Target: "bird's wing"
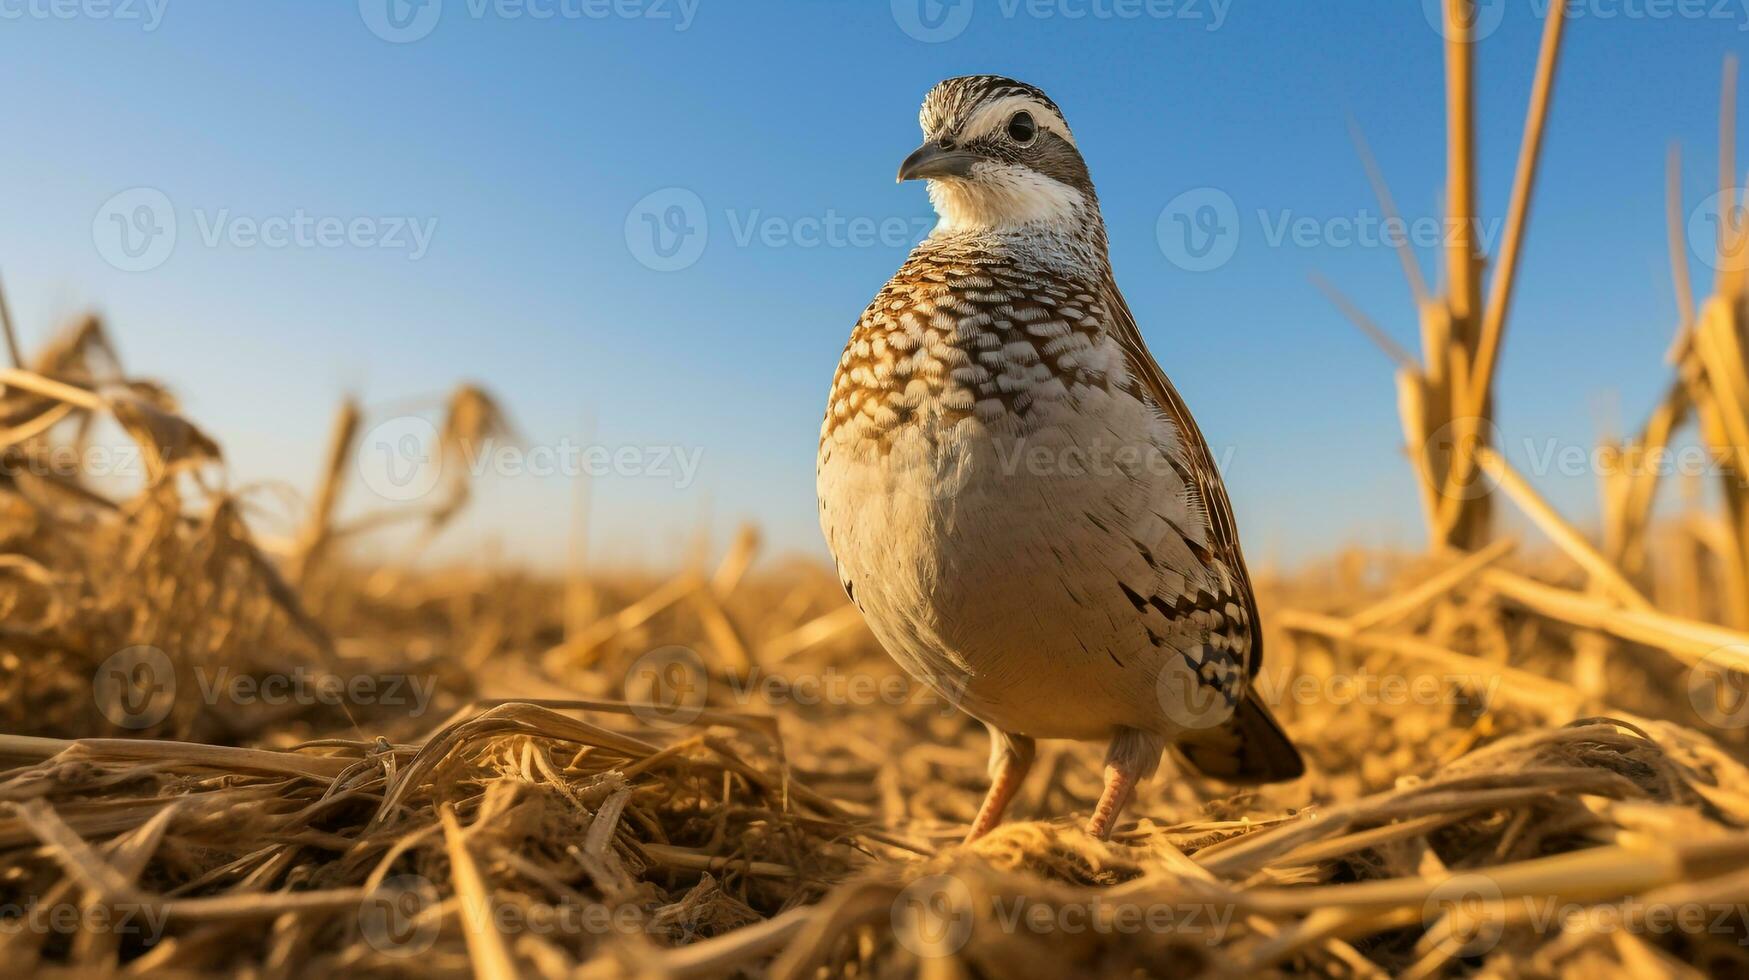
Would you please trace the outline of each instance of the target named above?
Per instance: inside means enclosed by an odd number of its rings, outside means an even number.
[[[1123,350],[1130,373],[1144,383],[1159,409],[1180,433],[1191,484],[1206,520],[1210,553],[1229,569],[1250,622],[1250,647],[1247,658],[1247,672],[1254,677],[1261,663],[1263,642],[1254,592],[1243,555],[1232,507],[1213,454],[1184,401],[1147,348],[1133,314],[1113,280],[1108,278],[1103,288],[1105,304],[1112,314],[1115,336]]]

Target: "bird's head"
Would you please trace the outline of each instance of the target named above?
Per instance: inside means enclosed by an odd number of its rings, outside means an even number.
[[[1090,176],[1068,126],[1056,104],[1040,90],[1025,83],[996,75],[973,75],[948,79],[935,86],[926,96],[919,115],[925,142],[901,164],[897,180],[925,179],[944,232],[1003,232],[1033,228],[1072,234],[1098,222],[1098,208]]]

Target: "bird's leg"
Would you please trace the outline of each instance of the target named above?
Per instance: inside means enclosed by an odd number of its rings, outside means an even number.
[[[1101,840],[1108,840],[1124,807],[1138,782],[1151,776],[1158,766],[1167,741],[1159,736],[1137,729],[1119,727],[1109,748],[1104,771],[1104,789],[1086,828],[1091,836]]]
[[[1035,744],[1032,738],[1006,733],[991,726],[990,733],[992,742],[989,770],[992,783],[964,841],[969,844],[985,835],[999,824],[1005,810],[1016,794],[1035,757]]]
[[[1086,828],[1088,834],[1100,840],[1108,840],[1118,815],[1130,796],[1137,780],[1135,774],[1109,761],[1104,767],[1104,789]]]

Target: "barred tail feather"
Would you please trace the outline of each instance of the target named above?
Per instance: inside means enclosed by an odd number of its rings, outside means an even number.
[[[1214,729],[1187,737],[1175,746],[1182,758],[1199,774],[1229,783],[1247,785],[1288,781],[1304,775],[1304,763],[1298,751],[1280,725],[1254,691],[1249,691],[1240,701],[1232,718]]]

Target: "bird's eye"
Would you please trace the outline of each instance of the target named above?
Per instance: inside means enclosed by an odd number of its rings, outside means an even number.
[[[1030,143],[1036,135],[1037,128],[1034,120],[1028,112],[1022,111],[1015,114],[1010,120],[1007,127],[1007,132],[1011,139],[1022,145]]]

